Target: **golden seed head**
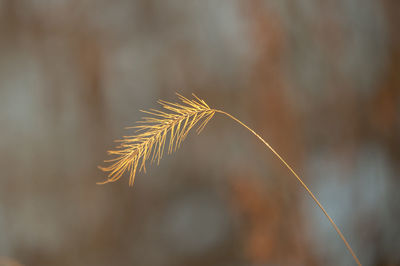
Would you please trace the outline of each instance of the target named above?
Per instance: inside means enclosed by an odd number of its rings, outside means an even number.
[[[150,159],[159,163],[163,155],[165,144],[168,139],[168,154],[177,150],[191,129],[201,121],[196,133],[200,133],[205,126],[215,113],[215,110],[210,108],[205,102],[192,93],[194,99],[190,100],[177,93],[181,103],[173,103],[161,100],[158,101],[164,110],[162,111],[151,109],[148,111],[141,111],[151,116],[149,117],[144,117],[136,123],[140,124],[130,128],[136,129],[136,135],[130,136],[125,136],[120,140],[118,140],[119,144],[115,149],[108,151],[108,154],[114,155],[114,158],[104,161],[110,165],[103,167],[98,167],[102,170],[109,173],[106,181],[100,182],[97,184],[103,184],[116,181],[127,171],[129,171],[129,185],[133,186],[135,177],[137,170],[146,172],[146,161]]]

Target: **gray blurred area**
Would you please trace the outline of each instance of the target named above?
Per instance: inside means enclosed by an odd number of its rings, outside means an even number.
[[[141,118],[140,109],[156,108],[158,99],[176,101],[175,91],[189,97],[194,92],[209,104],[233,114],[255,130],[275,147],[304,179],[339,226],[364,265],[400,265],[400,26],[400,2],[395,0],[277,1],[246,0],[196,1],[114,0],[0,0],[0,265],[167,265],[354,265],[352,258],[326,218],[289,172],[255,137],[232,121],[217,115],[200,135],[190,134],[181,149],[137,176],[134,188],[129,188],[127,175],[114,184],[95,185],[107,176],[96,167],[108,158],[106,151],[115,147],[113,140],[134,132],[123,129]]]

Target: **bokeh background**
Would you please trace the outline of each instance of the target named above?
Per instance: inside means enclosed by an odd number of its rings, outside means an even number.
[[[116,183],[99,186],[94,183],[104,180],[105,174],[97,169],[114,145],[113,140],[130,133],[122,128],[131,125],[142,116],[138,110],[157,107],[156,99],[175,101],[175,91],[188,96],[193,92],[212,105],[232,113],[264,136],[301,175],[340,227],[364,265],[400,265],[400,2],[396,0],[339,0],[333,1],[299,0],[295,1],[227,0],[216,1],[96,0],[0,0],[0,265],[341,265],[354,265],[351,256],[327,220],[294,178],[254,136],[233,122],[219,116],[213,119],[200,136],[190,135],[178,152],[164,158],[159,167],[151,167],[147,174],[138,174],[134,188],[129,188],[127,176]]]

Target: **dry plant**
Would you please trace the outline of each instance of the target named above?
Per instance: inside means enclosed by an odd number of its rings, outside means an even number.
[[[296,178],[322,211],[345,244],[357,264],[361,264],[347,241],[339,229],[325,209],[303,181],[287,162],[260,136],[253,130],[238,119],[228,113],[221,110],[210,108],[205,102],[192,93],[194,99],[190,100],[177,93],[181,103],[173,103],[161,100],[157,101],[166,110],[162,111],[151,109],[147,111],[140,110],[151,117],[144,117],[135,127],[127,127],[136,129],[137,135],[131,136],[125,136],[120,140],[116,141],[120,143],[115,150],[108,151],[108,155],[114,155],[114,158],[104,161],[111,164],[105,167],[98,167],[102,170],[109,173],[107,181],[97,183],[102,184],[117,181],[126,171],[130,172],[129,185],[133,186],[136,173],[142,171],[146,172],[146,161],[150,159],[151,162],[157,161],[159,163],[163,155],[166,142],[168,142],[168,152],[169,154],[177,150],[190,131],[196,124],[200,124],[197,129],[198,135],[214,115],[216,113],[222,114],[232,119],[247,129],[266,145],[269,149],[287,168]]]

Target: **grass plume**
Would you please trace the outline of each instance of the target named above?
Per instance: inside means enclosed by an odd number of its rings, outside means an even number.
[[[157,101],[164,109],[164,111],[155,110],[145,111],[140,111],[147,114],[151,117],[144,117],[136,126],[128,128],[136,129],[137,136],[125,136],[120,140],[116,140],[121,144],[114,150],[108,151],[109,155],[114,155],[115,158],[104,161],[107,163],[112,163],[108,166],[99,168],[104,171],[109,173],[107,180],[97,184],[102,184],[115,181],[121,178],[124,172],[128,171],[130,176],[128,185],[133,186],[137,171],[142,171],[146,172],[146,161],[150,159],[151,162],[157,161],[157,165],[162,158],[167,140],[169,134],[168,149],[169,154],[177,150],[191,129],[197,124],[201,122],[196,131],[200,133],[207,123],[213,116],[217,110],[212,109],[202,100],[193,94],[196,99],[190,100],[179,94],[177,94],[182,103],[181,104],[168,102],[161,100]]]
[[[123,139],[116,141],[120,143],[115,150],[108,151],[109,155],[113,155],[114,158],[104,161],[110,165],[98,168],[108,173],[108,179],[97,184],[103,184],[116,181],[121,178],[124,173],[128,171],[130,176],[128,185],[133,186],[137,171],[146,171],[146,161],[149,160],[158,164],[163,155],[166,143],[168,138],[168,153],[171,153],[179,148],[182,142],[193,127],[198,124],[197,132],[200,133],[216,112],[226,116],[235,121],[248,130],[260,140],[285,166],[296,178],[322,211],[346,246],[357,265],[362,265],[342,233],[322,205],[308,187],[293,169],[279,154],[272,146],[253,130],[238,119],[230,114],[221,110],[210,108],[205,102],[192,93],[194,99],[190,100],[179,94],[177,94],[181,103],[173,103],[161,100],[157,102],[165,109],[162,111],[151,109],[148,111],[141,111],[151,116],[145,117],[135,126],[130,128],[136,129],[136,135],[132,136],[124,136]]]

